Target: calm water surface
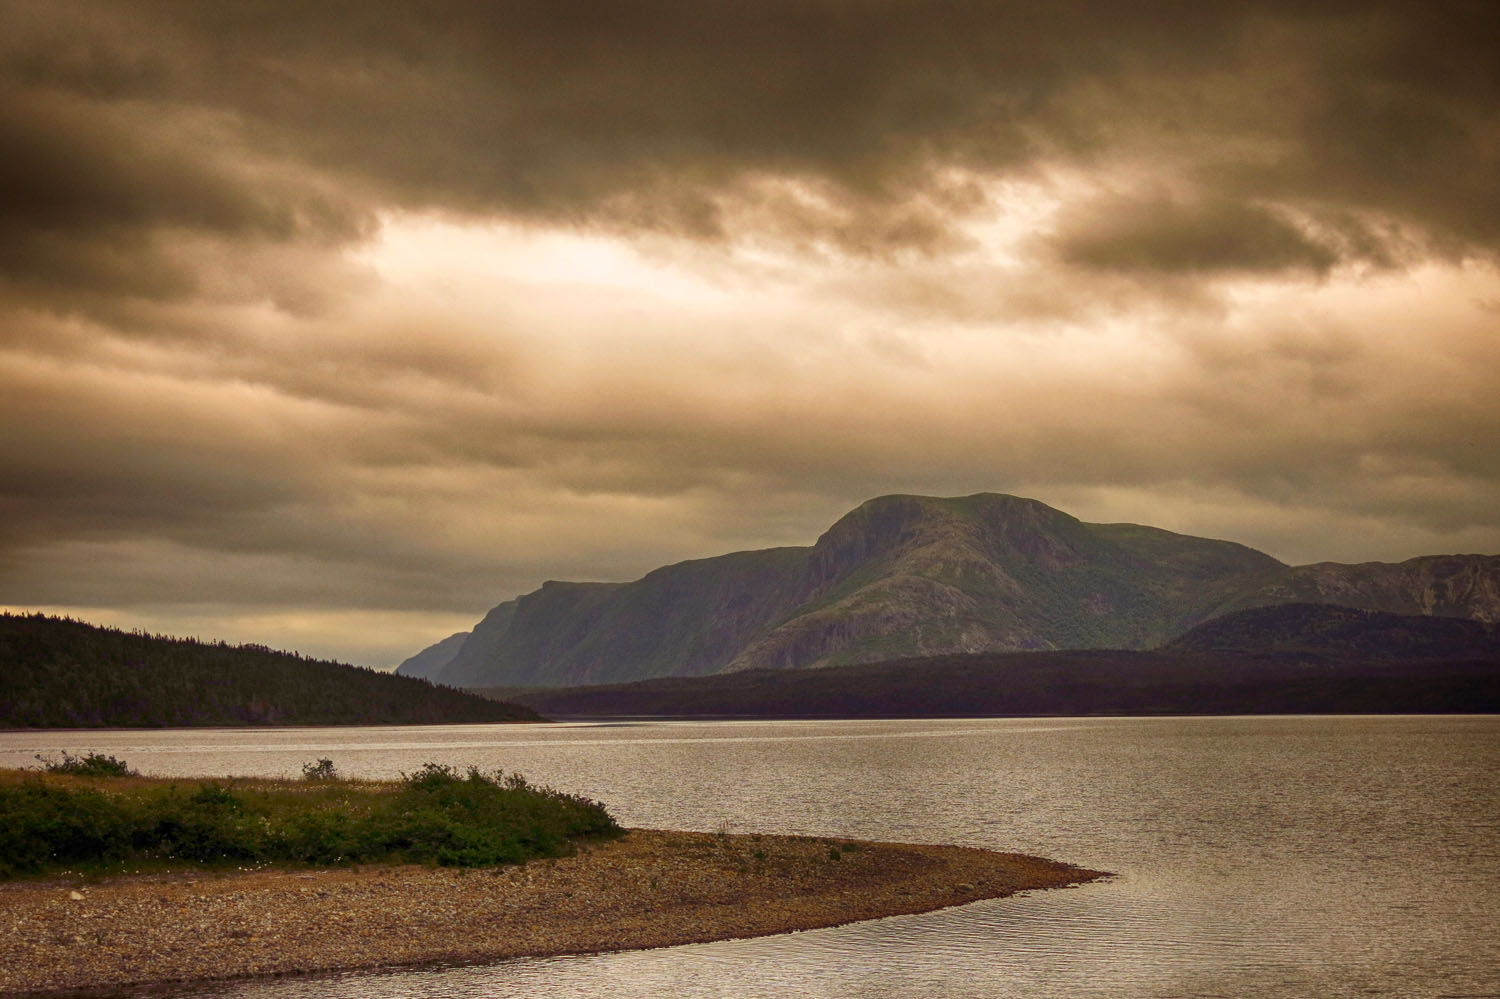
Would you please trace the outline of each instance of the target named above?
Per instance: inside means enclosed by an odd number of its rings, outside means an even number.
[[[622,954],[506,962],[489,966],[231,985],[178,994],[257,999],[332,997],[693,996],[936,997],[1500,997],[1500,801],[1500,717],[1321,718],[983,720],[586,725],[122,732],[0,733],[0,767],[29,764],[34,753],[105,751],[153,775],[297,775],[302,764],[326,755],[350,776],[391,777],[430,761],[498,768],[604,800],[626,825],[778,832],[974,845],[1035,853],[1119,873],[1112,882],[801,934]]]

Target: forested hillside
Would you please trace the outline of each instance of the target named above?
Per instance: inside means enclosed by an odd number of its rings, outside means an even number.
[[[703,677],[656,678],[627,684],[568,688],[507,689],[502,692],[557,718],[692,717],[743,718],[870,718],[1147,715],[1445,713],[1492,713],[1500,711],[1500,665],[1493,660],[1362,661],[1334,659],[1311,661],[1295,656],[1112,650],[962,654],[808,670],[750,670]]]
[[[1260,607],[1228,614],[1197,626],[1164,646],[1163,651],[1190,653],[1247,652],[1252,654],[1371,660],[1375,659],[1430,660],[1435,659],[1500,661],[1500,625],[1465,618],[1394,614],[1335,605],[1299,603]]]
[[[46,615],[0,615],[0,727],[129,727],[223,725],[463,723],[537,720],[530,708],[485,699],[420,680],[253,646],[237,646],[115,630]]]

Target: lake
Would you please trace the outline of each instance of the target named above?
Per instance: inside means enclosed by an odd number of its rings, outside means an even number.
[[[33,753],[104,751],[152,775],[297,775],[302,764],[326,756],[350,776],[393,777],[429,761],[519,771],[531,779],[602,800],[627,825],[800,834],[972,845],[1033,853],[1118,873],[1108,882],[807,933],[631,953],[513,961],[486,966],[197,987],[173,995],[290,999],[318,996],[379,997],[663,996],[956,997],[1472,997],[1500,995],[1500,716],[1427,716],[666,723],[224,730],[0,732],[0,767],[32,764]]]

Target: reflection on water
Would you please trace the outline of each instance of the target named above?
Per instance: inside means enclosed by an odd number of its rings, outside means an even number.
[[[307,760],[329,755],[346,773],[389,777],[429,760],[519,771],[530,778],[603,799],[627,824],[712,830],[725,821],[736,829],[966,844],[1026,851],[1119,872],[1115,881],[810,933],[650,951],[335,978],[273,980],[189,991],[185,994],[285,999],[319,996],[694,996],[927,997],[1424,996],[1500,994],[1500,945],[1493,930],[1500,888],[1500,797],[1491,786],[1500,765],[1500,719],[1427,717],[907,721],[533,726],[0,734],[0,765],[26,764],[37,751],[107,751],[152,774],[296,774]]]

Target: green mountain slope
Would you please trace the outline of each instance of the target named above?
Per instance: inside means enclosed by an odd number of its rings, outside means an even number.
[[[416,679],[249,646],[232,646],[118,631],[45,615],[0,615],[0,727],[101,727],[296,724],[300,725],[531,721],[539,718],[530,708],[492,701]]]
[[[1210,584],[1280,567],[1275,559],[1239,545],[1125,525],[1090,525],[1036,501],[993,493],[955,499],[895,496],[871,500],[840,520],[813,546],[804,600],[791,614],[758,637],[726,665],[726,669],[822,666],[947,652],[1065,648],[1140,648],[1169,635],[1183,605]]]

